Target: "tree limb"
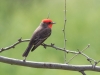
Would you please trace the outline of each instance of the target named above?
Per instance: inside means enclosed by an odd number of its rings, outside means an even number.
[[[71,65],[67,64],[55,63],[42,62],[38,62],[28,61],[23,62],[23,60],[22,60],[11,58],[0,56],[0,62],[7,63],[7,64],[16,65],[29,67],[36,68],[40,68],[53,69],[59,69],[66,70],[77,71],[81,72],[82,71],[95,71],[100,72],[100,66],[95,66],[95,68],[92,67],[92,65]]]

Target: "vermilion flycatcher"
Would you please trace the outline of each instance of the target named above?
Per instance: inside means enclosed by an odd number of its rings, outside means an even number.
[[[47,39],[51,34],[51,29],[53,24],[55,24],[54,21],[53,23],[51,19],[43,19],[39,26],[37,28],[34,32],[32,36],[28,45],[28,46],[23,54],[23,57],[25,57],[25,60],[28,55],[31,49],[31,51],[33,51]]]

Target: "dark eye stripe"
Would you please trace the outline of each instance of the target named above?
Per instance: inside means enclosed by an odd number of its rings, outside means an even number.
[[[48,22],[48,24],[51,24],[51,22]]]

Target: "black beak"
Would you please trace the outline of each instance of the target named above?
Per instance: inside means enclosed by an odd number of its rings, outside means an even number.
[[[52,22],[52,24],[57,24],[54,22]]]

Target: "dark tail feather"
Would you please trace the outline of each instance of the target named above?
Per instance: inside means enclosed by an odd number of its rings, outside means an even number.
[[[31,52],[35,50],[35,49],[38,47],[34,46],[31,51]]]
[[[22,56],[25,57],[27,57],[29,53],[30,49],[31,51],[32,46],[28,46],[26,50],[25,51]]]

